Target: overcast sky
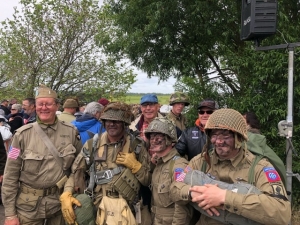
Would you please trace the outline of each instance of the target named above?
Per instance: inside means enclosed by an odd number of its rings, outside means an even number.
[[[137,70],[137,82],[133,84],[131,89],[130,92],[139,93],[172,93],[174,90],[173,85],[175,84],[175,80],[174,78],[170,78],[167,82],[160,82],[160,84],[158,84],[158,80],[157,78],[153,78],[149,79],[146,74],[142,72]],[[7,18],[12,18],[12,17],[13,11],[14,13],[13,7],[18,5],[19,0],[0,0],[0,21],[2,21],[6,19]]]

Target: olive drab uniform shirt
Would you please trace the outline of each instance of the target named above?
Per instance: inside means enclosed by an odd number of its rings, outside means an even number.
[[[63,186],[59,189],[55,184],[65,176],[64,171],[69,171],[74,160],[80,151],[82,147],[79,134],[74,126],[65,123],[57,119],[53,125],[38,124],[46,134],[57,149],[59,157],[62,158],[63,165],[59,165],[34,128],[33,123],[25,125],[18,129],[14,135],[9,153],[5,170],[2,191],[3,202],[5,207],[5,216],[11,216],[19,213],[28,218],[45,218],[61,210],[61,205],[59,199],[60,194],[63,190]]]
[[[109,143],[107,135],[107,132],[104,132],[98,140],[95,148],[98,154],[98,156],[103,154],[104,149],[107,147],[107,153],[106,160],[100,162],[95,160],[95,164],[96,174],[107,169],[111,170],[120,166],[122,171],[127,167],[115,164],[118,152],[122,152],[126,153],[135,151],[130,149],[130,136],[126,135],[123,140],[115,143]],[[142,165],[141,169],[134,175],[141,184],[147,186],[151,183],[150,162],[150,156],[147,151],[143,144],[139,154],[135,156]],[[94,204],[98,207],[104,195],[111,197],[118,197],[119,193],[114,189],[113,185],[118,178],[120,177],[122,172],[114,175],[111,181],[107,183],[95,185],[94,192]],[[78,162],[78,168],[88,167],[84,158],[83,150],[76,160]],[[92,153],[93,139],[89,139],[84,145],[83,149],[88,150],[90,154]],[[72,171],[76,173],[77,168],[74,167],[74,171]],[[141,140],[142,144],[144,142]]]
[[[272,165],[265,159],[261,159],[255,167],[254,187],[255,185],[263,194],[258,195],[252,194],[246,195],[235,193],[230,190],[226,190],[226,196],[224,205],[224,209],[232,213],[237,214],[266,225],[280,225],[287,224],[291,216],[291,207],[286,194],[284,186],[278,174]],[[255,158],[253,154],[247,150],[241,150],[236,157],[230,160],[220,160],[214,152],[211,156],[211,167],[208,172],[210,176],[218,180],[228,183],[244,182],[247,183],[248,179],[248,175],[251,165]],[[175,201],[188,201],[188,191],[191,186],[180,182],[174,182],[174,185],[171,187],[172,191],[172,199]],[[204,158],[200,154],[190,161],[189,165],[192,169],[201,170]],[[221,223],[202,214],[197,225],[216,225]],[[271,170],[274,176],[269,176]]]
[[[167,114],[166,118],[167,118],[173,122],[177,128],[178,128],[182,131],[186,129],[186,126],[187,122],[186,117],[182,114],[181,114],[178,116],[175,115],[172,111],[172,110]]]
[[[187,205],[180,205],[176,204],[171,200],[170,195],[170,185],[183,170],[188,165],[188,161],[184,158],[180,157],[178,153],[174,147],[169,153],[161,158],[159,158],[155,168],[152,175],[152,182],[151,186],[152,192],[152,205],[151,209],[155,216],[153,225],[180,225],[178,224],[184,225],[189,224],[191,216],[191,208]]]

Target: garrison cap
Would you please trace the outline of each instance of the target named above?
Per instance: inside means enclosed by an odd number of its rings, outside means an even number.
[[[53,90],[42,84],[38,87],[38,90],[37,90],[35,99],[40,98],[52,98],[57,99],[57,93]]]

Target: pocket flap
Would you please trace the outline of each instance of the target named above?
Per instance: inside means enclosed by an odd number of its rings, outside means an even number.
[[[63,150],[59,152],[59,156],[62,157],[64,157],[68,155],[75,154],[76,152],[76,150],[74,146],[70,144],[68,145],[63,149],[61,149]]]
[[[40,196],[34,195],[31,193],[23,193],[21,192],[18,197],[16,203],[16,207],[28,212],[33,211],[36,209],[39,201]]]
[[[30,150],[26,149],[22,155],[21,158],[24,160],[43,160],[44,156],[34,152],[31,151],[33,150]]]

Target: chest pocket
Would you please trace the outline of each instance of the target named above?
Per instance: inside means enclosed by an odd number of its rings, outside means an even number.
[[[76,152],[76,148],[72,145],[70,144],[68,145],[63,149],[59,152],[59,158],[60,156],[63,160],[63,170],[68,170],[70,168],[72,164],[75,159]]]
[[[164,207],[167,207],[174,203],[170,200],[170,187],[171,183],[170,179],[168,179],[162,183],[158,184],[157,189],[157,191],[160,202]]]
[[[44,160],[44,156],[40,154],[33,152],[29,149],[26,149],[22,155],[21,157],[23,160],[21,171],[23,171],[27,173],[35,175],[39,174],[42,164]]]

